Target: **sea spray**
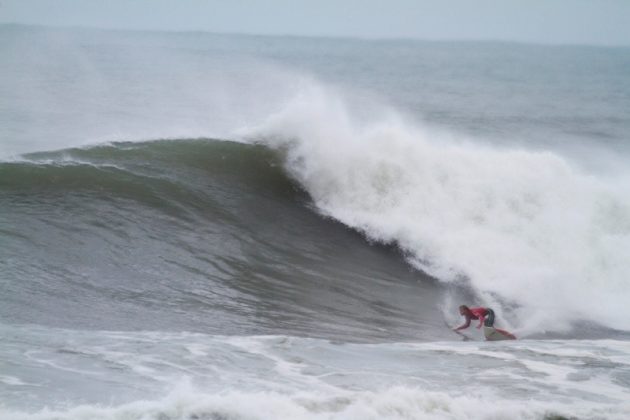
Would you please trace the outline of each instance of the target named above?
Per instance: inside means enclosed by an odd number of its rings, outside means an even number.
[[[516,312],[518,319],[515,326],[525,333],[542,329],[563,330],[579,319],[592,319],[611,328],[630,329],[629,316],[618,316],[628,312],[630,259],[627,252],[630,247],[630,184],[623,182],[613,184],[576,168],[559,154],[518,149],[495,148],[466,139],[442,139],[430,129],[409,122],[392,112],[374,115],[372,120],[356,119],[342,97],[329,87],[313,83],[303,90],[280,112],[269,117],[266,123],[250,130],[250,137],[287,151],[287,169],[307,190],[322,213],[361,231],[372,240],[397,243],[413,265],[445,282],[465,280],[486,299],[483,304]],[[517,303],[515,307],[505,308],[504,301]]]

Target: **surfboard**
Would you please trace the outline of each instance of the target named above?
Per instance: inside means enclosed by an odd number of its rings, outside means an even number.
[[[497,329],[493,327],[489,327],[483,326],[484,331],[484,335],[487,341],[515,340],[514,336],[507,335],[497,330]]]

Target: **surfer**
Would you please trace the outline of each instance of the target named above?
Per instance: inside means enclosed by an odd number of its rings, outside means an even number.
[[[470,326],[471,320],[479,320],[478,329],[483,325],[484,327],[486,338],[489,338],[487,329],[491,329],[505,336],[509,339],[517,339],[514,335],[506,331],[494,327],[495,315],[493,310],[489,308],[478,307],[474,308],[470,308],[465,305],[460,305],[459,310],[460,314],[465,317],[465,323],[452,330],[457,331],[468,328]]]

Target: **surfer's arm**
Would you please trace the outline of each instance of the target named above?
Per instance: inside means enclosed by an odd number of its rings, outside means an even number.
[[[471,319],[467,317],[466,320],[466,322],[462,325],[454,329],[453,330],[453,331],[457,331],[468,328],[470,326],[471,320]]]
[[[483,324],[485,319],[485,315],[480,315],[479,318],[479,323],[477,327],[477,329],[480,329]]]

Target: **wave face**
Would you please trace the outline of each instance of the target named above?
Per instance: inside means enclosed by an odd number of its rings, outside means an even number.
[[[227,334],[291,332],[295,334],[362,341],[398,337],[418,336],[417,324],[426,323],[425,339],[443,336],[441,319],[430,313],[437,313],[438,288],[431,283],[417,283],[423,276],[410,271],[394,249],[370,246],[361,236],[332,221],[321,218],[312,209],[308,195],[284,173],[282,155],[266,147],[203,139],[118,144],[26,155],[25,160],[0,163],[0,186],[2,193],[3,272],[10,283],[2,310],[3,318],[15,322],[79,328],[196,330]],[[397,306],[387,302],[393,283],[399,286]],[[417,295],[424,296],[425,304],[419,308]]]

